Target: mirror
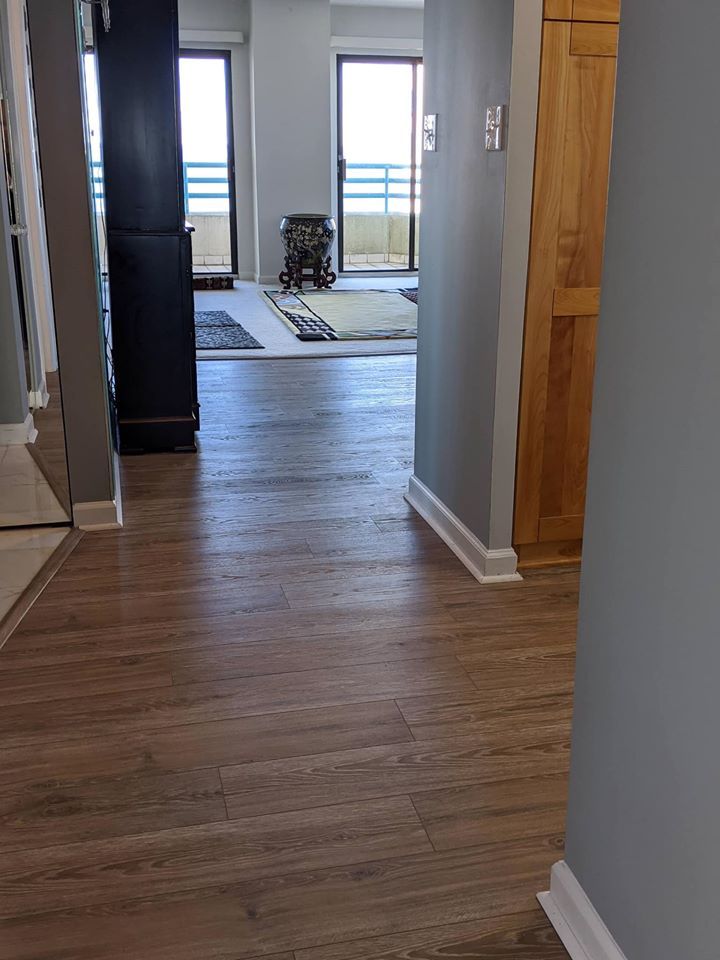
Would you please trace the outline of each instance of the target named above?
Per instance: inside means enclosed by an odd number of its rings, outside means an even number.
[[[29,62],[24,46],[2,29],[2,99],[0,103],[0,317],[0,528],[64,525],[71,523],[71,502],[66,455],[60,379],[45,236],[40,175],[37,157]]]

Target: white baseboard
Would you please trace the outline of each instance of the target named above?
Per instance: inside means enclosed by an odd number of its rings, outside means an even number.
[[[241,271],[236,276],[237,281],[249,281],[254,282],[256,275],[254,271]]]
[[[254,279],[257,284],[261,286],[272,287],[279,287],[280,283],[277,275],[262,276],[255,274]]]
[[[31,409],[43,409],[47,407],[50,397],[48,392],[45,378],[43,377],[38,386],[37,390],[32,390],[28,391],[28,402]]]
[[[34,443],[37,437],[38,433],[34,426],[33,416],[29,413],[22,423],[0,424],[0,445],[24,445],[30,443]]]
[[[561,860],[553,866],[551,873],[551,886],[549,891],[538,894],[538,900],[568,952],[573,960],[627,960],[567,864]]]
[[[122,528],[122,510],[119,500],[106,501],[73,503],[73,510],[74,526],[85,531],[97,531],[117,529]]]
[[[412,475],[405,499],[423,518],[441,538],[480,583],[494,583],[523,580],[517,571],[518,559],[514,549],[490,550],[467,528],[431,490],[416,477]]]

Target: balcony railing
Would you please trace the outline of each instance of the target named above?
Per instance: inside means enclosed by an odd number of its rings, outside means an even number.
[[[201,162],[185,161],[183,165],[183,186],[185,201],[185,210],[189,212],[202,213],[202,210],[192,209],[190,203],[194,201],[211,199],[224,201],[229,204],[229,182],[227,174],[227,164],[220,162]],[[92,161],[92,174],[93,192],[95,203],[98,209],[105,199],[102,162],[98,161]],[[207,191],[208,185],[218,185],[214,191]],[[215,175],[217,171],[222,171],[222,176]]]
[[[367,163],[347,163],[348,176],[345,181],[343,195],[345,200],[380,200],[385,214],[390,213],[390,200],[410,200],[412,180],[409,166],[401,164]],[[183,185],[186,212],[201,213],[205,211],[192,208],[191,203],[203,200],[211,200],[229,202],[229,183],[227,173],[227,164],[219,162],[199,162],[185,161],[183,165]],[[99,210],[104,200],[103,170],[101,162],[93,160],[92,167],[93,192],[96,206]],[[416,197],[420,199],[421,187],[421,176],[418,168],[416,184]],[[358,187],[370,187],[370,191],[361,191]],[[214,190],[206,189],[213,184]],[[402,170],[406,175],[399,175]]]
[[[411,169],[408,165],[400,164],[368,163],[347,163],[348,175],[344,182],[343,196],[345,200],[382,200],[385,214],[390,213],[390,201],[394,199],[410,201],[412,179],[409,175],[400,177],[397,171],[407,171]],[[421,176],[418,168],[416,183],[416,197],[420,197],[421,187]],[[375,191],[356,192],[359,185],[375,187]],[[404,192],[399,192],[398,187],[408,187]],[[359,175],[361,171],[367,173]]]

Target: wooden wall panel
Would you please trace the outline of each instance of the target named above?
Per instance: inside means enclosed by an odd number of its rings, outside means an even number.
[[[572,15],[573,20],[578,20],[608,22],[618,23],[620,19],[620,14],[621,4],[620,0],[574,0]]]

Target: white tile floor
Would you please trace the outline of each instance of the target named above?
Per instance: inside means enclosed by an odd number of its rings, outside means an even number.
[[[0,446],[0,527],[8,527],[34,524],[38,525],[67,522],[69,518],[38,466],[24,445]]]
[[[379,261],[367,260],[364,262],[360,261],[356,262],[346,262],[343,266],[343,271],[347,272],[364,271],[383,271],[396,270],[400,271],[408,269],[407,263],[387,261]]]
[[[31,529],[0,531],[0,620],[3,618],[67,535],[70,528],[37,528]]]
[[[278,289],[279,285],[263,287],[249,281],[235,281],[234,290],[195,291],[195,310],[200,311],[225,310],[265,347],[261,350],[198,351],[198,359],[263,359],[386,355],[416,352],[416,340],[335,341],[331,342],[301,342],[264,301],[262,294],[263,289]],[[391,289],[417,287],[417,276],[379,278],[340,278],[333,289]]]

